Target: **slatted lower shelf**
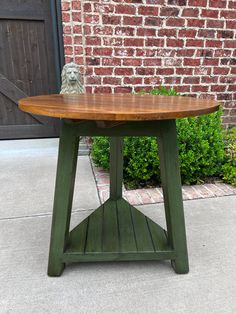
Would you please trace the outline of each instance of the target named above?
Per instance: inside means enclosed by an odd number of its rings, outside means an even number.
[[[64,262],[74,262],[110,261],[143,260],[174,259],[176,254],[168,244],[165,230],[151,220],[123,199],[116,200],[118,201],[108,200],[70,232],[69,242],[65,252],[62,257]]]

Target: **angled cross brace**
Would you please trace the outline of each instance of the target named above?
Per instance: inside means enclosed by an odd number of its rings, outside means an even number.
[[[76,122],[64,121],[60,141],[52,226],[48,272],[48,276],[60,276],[64,268],[65,263],[74,262],[145,260],[169,259],[177,273],[188,273],[188,261],[180,177],[178,159],[176,132],[175,120],[167,120],[165,121],[130,122],[109,128],[100,127],[93,121],[83,122]],[[122,197],[122,184],[123,164],[122,149],[123,145],[121,136],[148,136],[158,136],[159,150],[167,227],[167,232],[127,202]],[[103,204],[69,233],[69,228],[77,158],[78,138],[85,135],[96,136],[111,136],[111,149],[110,166],[111,170],[110,199]]]

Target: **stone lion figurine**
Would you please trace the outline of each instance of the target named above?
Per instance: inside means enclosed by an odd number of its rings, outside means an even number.
[[[84,93],[85,91],[82,81],[82,76],[80,72],[79,67],[78,65],[72,62],[65,65],[64,65],[61,76],[62,78],[62,83],[61,90],[60,94],[69,94]]]

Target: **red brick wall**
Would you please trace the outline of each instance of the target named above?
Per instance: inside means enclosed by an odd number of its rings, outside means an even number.
[[[85,77],[86,92],[100,93],[123,92],[132,92],[144,89],[148,90],[153,87],[161,84],[166,86],[175,87],[179,92],[202,98],[210,98],[219,100],[224,106],[224,121],[227,126],[236,125],[236,1],[232,0],[106,0],[76,1],[62,0],[62,4],[64,27],[64,34],[66,61],[74,61],[80,65]]]

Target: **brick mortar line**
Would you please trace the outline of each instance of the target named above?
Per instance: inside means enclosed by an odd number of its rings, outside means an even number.
[[[184,39],[208,41],[213,40],[220,41],[224,42],[226,40],[230,41],[234,39],[233,37],[215,37],[195,36],[186,36],[178,38],[177,39],[175,35],[162,35],[158,36],[154,35],[135,35],[110,34],[96,34],[92,33],[90,34],[86,34],[86,37],[97,37],[97,35],[99,35],[99,37],[107,37],[111,38],[128,39],[141,39],[145,40],[149,39],[149,37],[156,39],[173,39],[184,40]],[[180,31],[184,30],[188,30],[185,28],[181,28],[183,29],[179,29]],[[213,47],[213,49],[217,49],[219,47]],[[222,29],[220,30],[215,30],[216,32],[218,31],[222,31]],[[170,28],[172,29],[167,29],[170,30],[175,30],[174,29]],[[162,31],[162,28],[158,29]],[[232,48],[226,48],[229,49],[234,49]],[[150,29],[153,30],[153,28]],[[197,29],[192,29],[195,30]],[[209,29],[212,30],[214,29]]]
[[[207,16],[202,16],[203,10],[212,11],[219,11],[220,16],[222,11],[224,14],[225,12],[230,13],[235,13],[235,9],[220,8],[208,7],[210,8],[195,6],[196,7],[186,5],[184,8],[179,8],[181,7],[177,5],[175,6],[170,6],[169,4],[168,8],[171,9],[179,9],[179,11],[178,15],[172,14],[174,15],[160,15],[160,11],[154,14],[140,13],[138,13],[138,9],[136,12],[132,13],[121,12],[111,11],[110,12],[98,11],[90,10],[92,11],[87,11],[83,10],[89,15],[105,15],[122,17],[123,16],[142,17],[144,18],[149,17],[170,18],[198,18],[198,17],[204,20],[205,19],[209,18],[211,19],[215,19],[219,18],[224,21],[227,20],[233,20],[233,18],[222,16],[218,17],[214,16],[215,17]],[[185,9],[190,10],[200,10],[194,16],[188,15],[182,15],[184,10],[187,10]],[[72,8],[67,10],[63,10],[61,11],[69,14],[70,12],[74,13],[81,12],[81,9],[74,9]],[[152,5],[143,5],[143,7],[158,8],[162,9],[163,7],[162,5],[158,6],[158,4],[154,4]],[[87,3],[83,0],[79,1],[84,3],[85,4]]]
[[[219,11],[217,10],[224,11],[230,11],[234,12],[234,9],[223,7],[213,7],[209,5],[210,6],[195,6],[187,4],[183,6],[179,7],[181,6],[173,4],[168,4],[164,6],[168,8],[177,8],[181,11],[185,10],[186,9],[193,9],[206,10]],[[147,8],[145,7],[156,8],[163,8],[163,4],[139,3],[132,4],[128,3],[121,3],[114,2],[114,3],[98,4],[102,7],[105,7],[110,5],[114,5],[114,8],[116,5],[125,6],[130,6],[134,8],[138,7],[142,7]],[[91,8],[92,6],[94,8],[96,3],[91,3],[91,1],[87,1],[85,0],[84,3],[85,4],[91,4]],[[112,11],[108,13],[120,14],[124,14],[123,13],[115,12]],[[79,11],[79,9],[73,9],[73,11]],[[94,11],[91,12],[99,13],[100,12]],[[69,10],[65,10],[66,13]],[[101,13],[103,13],[102,10]]]
[[[183,69],[183,65],[173,65],[174,64],[166,65],[139,65],[126,65],[122,64],[124,65],[112,65],[114,66],[107,65],[103,65],[103,68],[113,69],[122,67],[135,69],[138,67],[149,67],[157,70],[159,69],[163,69],[167,68],[169,69],[173,69],[173,66],[175,66],[174,70],[179,69]],[[202,65],[196,66],[199,68],[194,68],[194,66],[188,65],[184,65],[184,68],[193,69],[193,72],[202,69],[222,68],[231,69],[232,65],[222,65],[221,64],[212,66],[206,65]],[[127,57],[126,59],[130,59],[146,61],[146,59],[144,58],[131,58]],[[89,65],[89,67],[94,68],[96,69],[101,67],[101,65]],[[183,73],[185,74],[176,74],[185,77],[192,76],[191,74],[187,74]],[[200,73],[195,75],[202,76],[209,76],[209,74],[202,74]],[[235,74],[230,73],[226,76],[235,77]],[[166,59],[171,59],[176,60],[176,58],[172,58],[167,57]],[[220,74],[213,74],[214,76],[218,76]],[[123,62],[123,59],[119,60]],[[108,74],[104,74],[102,75],[106,75]],[[172,75],[174,74],[170,74],[168,75]]]
[[[150,15],[146,15],[120,14],[120,15],[113,13],[102,13],[103,15],[108,16],[115,16],[122,17],[122,16],[129,17],[141,17],[145,19],[146,18],[156,18],[163,19],[164,22],[168,19],[180,19],[187,20],[192,19],[207,22],[208,20],[212,21],[213,20],[224,22],[226,25],[228,21],[229,22],[235,22],[235,19],[231,18],[221,18],[213,17],[183,16],[168,16]],[[86,12],[87,15],[95,16],[99,16],[102,14],[98,13],[94,13]],[[100,25],[97,23],[85,22],[85,25],[96,26]],[[119,25],[104,23],[103,25],[117,27],[121,27],[120,23]],[[128,27],[132,27],[135,28],[143,26],[141,25],[133,24],[129,24]],[[148,28],[159,27],[161,26],[155,25],[143,25]],[[77,13],[81,11],[75,10],[71,10],[69,11],[63,11],[66,12]],[[199,29],[199,27],[195,26],[189,26],[189,28],[194,29]],[[176,26],[178,28],[186,28],[186,26]],[[174,26],[169,25],[166,27],[174,28],[176,27]],[[71,22],[62,22],[65,24],[69,24]],[[80,23],[80,21],[75,21],[75,23]]]
[[[117,38],[117,37],[121,39],[125,38],[130,39],[147,39],[151,37],[152,38],[165,39],[165,38],[176,39],[177,35],[158,35],[160,36],[154,35],[127,35],[123,33],[121,34],[100,34],[93,33],[89,34],[86,34],[86,37],[97,37],[99,34],[99,38],[107,38],[109,35],[109,38]],[[229,40],[227,41],[234,40],[234,38],[232,37],[209,37],[199,36],[196,34],[198,36],[186,36],[178,38],[178,39],[182,40],[186,39],[201,40],[207,41],[208,40],[215,40],[222,41]],[[215,29],[207,28],[206,30],[218,32],[227,31],[236,32],[232,29],[224,30],[223,28],[219,29]],[[166,28],[164,29],[168,31],[170,30],[174,30],[178,27],[173,27],[171,28]],[[186,28],[181,28],[177,29],[177,31],[190,30]],[[156,29],[156,31],[163,30],[163,28],[158,28],[160,29]],[[196,30],[197,31],[201,29],[190,29],[192,30]],[[217,49],[217,47],[212,47],[212,49]],[[154,30],[153,26],[150,30]],[[141,27],[139,27],[139,29],[144,29]],[[229,49],[234,49],[232,48],[226,48]],[[123,26],[118,26],[121,27],[125,27]],[[75,26],[79,26],[81,25],[77,25]],[[136,29],[134,28],[134,30],[138,30]]]
[[[150,65],[142,65],[143,63],[142,61],[141,65],[135,65],[137,66],[131,65],[127,65],[123,64],[122,66],[128,68],[147,67],[151,67],[155,69],[159,69],[168,68],[173,69],[173,65],[175,67],[174,70],[181,68],[182,69],[183,68],[183,64],[177,64],[179,65],[174,64]],[[217,68],[222,68],[231,69],[233,65],[225,65],[221,64],[215,65],[205,65],[203,64],[196,67],[195,69],[194,66],[188,65],[184,65],[184,68],[193,69],[193,71],[197,71],[200,69],[205,69],[207,70]],[[131,60],[129,59],[136,60],[144,61],[149,60],[153,60],[143,57],[140,58],[136,57],[137,58],[126,57],[119,61],[123,61],[126,59]],[[116,65],[112,66],[108,65],[101,65],[105,68],[120,68],[120,65]],[[102,66],[100,65],[89,65],[89,67],[94,68],[99,68]],[[187,74],[183,73],[185,74],[178,74],[176,75],[187,76],[191,76],[191,74]],[[200,73],[195,75],[203,76],[210,75],[208,74],[203,74]],[[235,77],[235,74],[230,73],[226,76]],[[173,57],[166,57],[166,59],[170,59],[175,60],[177,59]],[[218,76],[220,74],[213,74],[214,76]],[[98,57],[99,56],[94,56],[94,58]]]
[[[105,0],[105,1],[103,0],[102,4],[100,5],[104,6],[113,5],[117,4],[117,1],[111,0]],[[146,4],[142,3],[133,3],[133,4],[131,3],[131,5],[136,6],[153,6],[155,5],[151,3]],[[178,6],[174,4],[172,5],[168,4],[167,0],[165,0],[165,3],[163,4],[156,4],[156,6]],[[127,6],[130,5],[130,3],[124,2],[122,2],[118,4],[123,5]],[[207,5],[205,6],[200,6],[202,7],[206,7],[210,6],[209,1],[207,1]],[[91,3],[90,1],[86,0],[86,3]],[[183,6],[183,7],[188,6],[188,4],[184,5]],[[196,6],[195,7],[196,9]]]
[[[205,189],[209,191],[211,194],[212,192],[212,197],[214,197],[214,193],[205,185],[204,184]]]
[[[213,20],[217,20],[225,22],[230,21],[236,21],[232,18],[221,16],[213,16],[215,17],[208,16],[203,16],[202,14],[202,10],[213,11],[220,11],[230,13],[235,13],[235,9],[230,9],[230,10],[223,8],[215,8],[217,9],[211,8],[207,9],[205,8],[191,7],[189,6],[184,9],[199,9],[199,13],[193,16],[189,15],[182,15],[182,13],[181,8],[178,15],[159,15],[159,13],[155,14],[151,14],[133,13],[128,13],[122,12],[124,13],[114,12],[106,12],[88,11],[84,11],[87,15],[92,16],[112,16],[120,17],[122,20],[123,15],[125,17],[138,17],[143,19],[152,17],[154,18],[156,17],[161,19],[165,19],[165,20],[170,18],[173,19],[188,19],[186,18],[198,19],[202,21],[207,21],[208,19]],[[70,12],[72,13],[76,13],[81,12],[81,10],[71,9],[72,10],[62,11],[69,14]],[[153,8],[156,8],[157,4],[156,6],[153,6]],[[86,22],[87,25],[90,22]],[[175,7],[170,7],[170,8],[174,8]],[[80,0],[81,2],[84,0]],[[110,24],[108,25],[112,25],[114,24]]]
[[[224,56],[215,56],[211,57],[197,56],[180,56],[174,57],[166,55],[166,56],[159,55],[155,55],[154,57],[159,57],[160,59],[165,58],[170,58],[174,59],[179,58],[177,59],[195,58],[211,60],[212,59],[220,59],[231,58],[233,57],[228,55]],[[129,59],[135,57],[135,59],[141,59],[146,58],[152,60],[153,56],[144,56],[140,55],[132,56],[123,56],[117,55],[113,56],[107,55],[102,55],[101,57],[114,59],[112,58],[127,58]],[[216,49],[214,50],[216,51],[220,49],[208,47],[207,48],[201,47],[192,46],[188,46],[183,49],[190,50],[198,49],[203,50],[211,50]],[[102,45],[102,47],[100,45],[94,46],[96,45],[91,45],[88,47],[92,48],[103,48],[122,49],[118,47],[120,46],[106,46]],[[152,46],[144,46],[146,47],[136,46],[135,48],[132,46],[126,46],[123,49],[129,48],[138,49],[144,48],[147,49]],[[164,47],[153,49],[152,47],[153,50],[160,49],[167,50],[175,47],[171,47],[167,46],[169,47]],[[236,50],[233,48],[228,48],[226,49],[222,48],[221,50],[228,50],[232,53]],[[212,65],[204,65],[204,67],[212,67]],[[68,44],[70,45],[66,44],[67,47],[71,47],[74,45]],[[186,65],[186,67],[192,67],[194,66]],[[80,46],[79,44],[75,44],[74,46]],[[90,65],[95,67],[100,65]],[[177,53],[178,51],[179,50],[174,51]]]
[[[121,46],[117,45],[118,46],[112,45],[106,45],[103,44],[99,45],[86,45],[86,47],[93,48],[97,49],[97,48],[101,49],[105,48],[106,49],[108,48],[113,49],[113,53],[115,48],[116,49],[151,49],[155,50],[154,46],[149,46],[145,45],[139,46],[131,46],[133,45],[122,46],[122,48],[118,48]],[[208,59],[221,58],[230,58],[230,56],[216,56],[205,58],[207,57],[202,56],[198,56],[194,55],[196,56],[180,56],[176,57],[182,59],[188,58],[192,58],[197,59],[195,58],[204,59]],[[192,50],[196,49],[205,50],[213,50],[213,48],[211,47],[185,46],[184,47],[180,49]],[[156,49],[175,49],[176,49],[176,46],[162,46],[157,48]],[[218,49],[214,47],[215,51],[220,50],[228,50],[234,52],[236,48],[221,48],[219,47]],[[80,46],[79,44],[69,44],[71,45],[66,45],[67,47]],[[165,56],[161,56],[159,57],[166,58],[177,58],[175,57]],[[112,56],[108,55],[108,56],[104,55],[100,55],[100,57],[107,57],[111,58]],[[146,57],[144,56],[134,56],[141,58]],[[131,56],[121,56],[124,57],[133,57]],[[147,56],[147,58],[151,58],[153,57]],[[127,39],[134,39],[132,38],[124,38]],[[114,57],[119,57],[116,55],[114,55]],[[156,39],[160,39],[158,38],[153,38]],[[206,65],[206,66],[210,66],[210,65]],[[178,52],[177,49],[176,52]],[[212,66],[216,66],[214,65],[212,65]]]
[[[230,21],[236,21],[232,18],[219,17],[203,16],[201,14],[201,12],[198,13],[198,16],[184,16],[180,14],[181,15],[172,15],[168,16],[164,15],[158,15],[160,14],[155,15],[149,14],[151,15],[137,14],[124,13],[106,12],[102,13],[98,12],[87,12],[85,13],[89,16],[101,16],[101,15],[105,16],[114,17],[112,16],[120,17],[122,21],[122,17],[140,17],[143,19],[152,17],[166,20],[169,19],[182,19],[184,20],[188,18],[197,19],[201,21],[213,20],[217,20],[225,22]],[[82,11],[76,10],[69,10],[73,13],[77,13]],[[207,10],[211,11],[215,11],[216,10],[210,9]],[[230,11],[233,13],[236,11],[232,10]],[[105,24],[108,25],[115,25],[113,24]],[[91,24],[88,22],[86,22],[86,24]],[[69,11],[64,11],[65,12],[69,13]],[[226,10],[227,12],[230,10]],[[191,9],[191,7],[188,8]],[[224,10],[219,10],[222,11]]]
[[[112,27],[112,29],[114,29],[120,27],[127,27],[132,28],[135,30],[139,29],[137,28],[154,29],[159,30],[163,29],[163,26],[147,25],[141,26],[143,25],[131,25],[133,24],[125,25],[104,24],[96,24],[86,23],[85,21],[84,26],[91,26],[91,30],[95,27]],[[225,30],[225,27],[228,30],[234,31],[234,28],[228,28],[224,26],[220,28],[216,27],[212,28],[211,27],[203,28],[191,26],[175,26],[167,25],[169,26],[165,26],[168,30],[171,29],[176,29],[177,31],[182,30],[202,30],[200,29],[213,30],[220,31]],[[76,26],[80,25],[80,22],[78,22],[74,21],[75,25]],[[65,22],[64,25],[69,26],[70,24],[69,22]],[[235,20],[227,20],[228,23],[228,21],[235,22]],[[201,19],[196,19],[199,20]]]
[[[196,6],[189,4],[189,2],[185,5],[180,7],[179,5],[175,4],[169,4],[167,3],[163,4],[139,3],[132,4],[126,3],[109,2],[103,3],[98,3],[99,7],[100,5],[101,10],[96,12],[95,8],[97,3],[92,3],[89,1],[84,1],[84,4],[91,4],[91,11],[85,12],[88,13],[106,13],[115,14],[119,15],[124,13],[116,12],[116,9],[115,11],[116,6],[125,7],[130,7],[134,8],[135,13],[137,14],[140,8],[140,7],[147,8],[151,8],[158,9],[159,12],[163,7],[168,8],[178,8],[180,13],[181,13],[186,9],[198,10],[201,12],[203,11],[201,10],[214,11],[234,12],[234,8],[229,8],[229,4],[228,0],[226,3],[227,5],[226,7],[222,7],[218,6],[215,7],[211,6],[208,2],[206,5]],[[106,7],[112,7],[112,10],[109,12],[105,12],[101,9]],[[79,9],[75,9],[71,8],[71,10],[77,12],[81,10]],[[68,13],[69,9],[65,9],[63,11]]]
[[[144,65],[136,66],[116,65],[118,66],[103,66],[103,69],[109,69],[107,70],[114,69],[119,69],[124,67],[126,71],[128,69],[144,68],[148,68],[157,70],[162,69],[160,70],[167,69],[172,69],[173,67],[173,65],[165,66],[157,66],[153,65],[149,66]],[[170,77],[174,75],[174,76],[186,78],[190,77],[194,76],[192,74],[183,74],[185,75],[175,73],[166,75],[161,75],[158,73],[159,76],[166,76]],[[153,76],[153,74],[145,74],[147,75],[140,74],[134,75],[136,74],[116,74],[116,76],[122,76],[126,75],[130,77],[139,76],[141,77],[146,76]],[[194,77],[201,77],[210,76],[210,74],[197,74],[199,73],[195,74]],[[101,77],[104,77],[112,75],[112,74],[107,73],[109,74],[100,74],[97,76]],[[234,77],[236,76],[232,74],[227,74],[223,76],[227,76]],[[218,77],[220,75],[216,74],[211,75],[214,77]],[[228,69],[228,65],[227,67],[221,67],[217,66],[217,68],[224,68]],[[94,67],[94,69],[100,69],[101,67],[97,66],[99,67]],[[202,66],[198,68],[204,68],[206,67]],[[191,69],[191,67],[186,67],[188,66],[184,67],[187,68]],[[225,84],[223,83],[219,83],[223,85]],[[196,83],[190,83],[193,84],[198,84]],[[90,67],[93,68],[93,66]],[[235,84],[233,83],[232,83],[230,84]]]
[[[119,45],[116,46],[112,45],[106,45],[100,44],[102,45],[88,45],[88,47],[97,49],[97,48],[101,49],[105,48],[106,49],[108,48],[113,49],[113,53],[114,51],[114,49],[119,49]],[[131,49],[129,48],[136,49],[148,49],[154,46],[141,45],[143,46],[135,46],[129,45],[122,47],[122,49]],[[183,46],[185,47],[181,49],[188,49],[189,47],[189,50],[194,49],[211,50],[211,47],[206,47],[188,46]],[[218,49],[225,50],[232,50],[233,53],[235,49],[233,48],[218,48]],[[168,46],[164,47],[163,45],[162,49],[168,49],[175,48],[175,46]],[[221,57],[213,56],[214,57],[207,58],[205,59],[223,58],[225,57]],[[196,58],[202,59],[200,58],[205,58],[204,56],[202,57],[201,56],[199,57],[197,56],[193,58],[195,59]],[[191,58],[192,56],[191,57],[189,56],[184,57],[180,56],[179,58]],[[163,58],[171,58],[171,57],[167,56],[163,56]],[[126,38],[129,39],[133,39],[131,38]],[[71,46],[73,45],[68,45]],[[79,46],[81,45],[76,45]],[[105,54],[104,57],[106,56]],[[123,56],[126,57],[128,56]],[[142,57],[144,56],[139,56]],[[158,37],[157,39],[159,39]],[[160,49],[159,47],[158,49]],[[139,57],[138,55],[137,57]],[[110,55],[109,56],[110,58]]]
[[[116,39],[121,41],[128,40],[143,40],[144,42],[155,39],[163,42],[167,39],[179,41],[184,41],[185,39],[191,41],[201,41],[205,43],[209,41],[215,41],[219,42],[224,43],[227,41],[230,42],[235,40],[232,38],[218,38],[194,37],[182,38],[184,37],[179,38],[175,36],[167,37],[169,36],[145,36],[147,37],[141,36],[136,36],[130,35],[118,37],[115,33],[114,35],[99,35],[99,39],[101,36],[101,44],[91,44],[87,45],[91,48],[103,47],[105,48],[108,47],[116,48],[121,46],[119,45],[107,45],[106,43],[102,43],[102,40],[107,39],[112,40]],[[122,45],[122,49],[123,48],[129,47],[139,49],[139,47],[149,47],[152,49],[161,49],[165,48],[168,49],[172,49],[170,48],[176,49],[176,53],[179,50],[183,49],[183,47],[186,49],[192,50],[198,48],[198,49],[207,50],[213,50],[214,52],[219,49],[222,50],[228,50],[230,51],[236,49],[232,47],[209,47],[211,46],[204,47],[200,45],[190,45],[190,43],[184,43],[186,44],[182,47],[178,49],[178,46],[162,45],[164,46],[136,45],[127,45],[123,47]],[[87,36],[86,34],[86,38],[90,39],[91,38],[97,38],[99,34],[93,34],[95,35]],[[206,57],[209,58],[213,58],[211,57]],[[78,45],[80,44],[75,44]]]

